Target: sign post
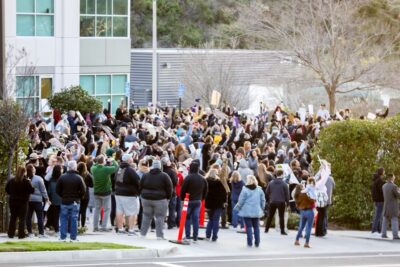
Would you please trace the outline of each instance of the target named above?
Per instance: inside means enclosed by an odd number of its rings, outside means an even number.
[[[182,97],[183,97],[186,90],[186,88],[184,84],[182,83],[180,83],[179,86],[178,90],[179,102],[179,113],[181,116],[182,102]]]

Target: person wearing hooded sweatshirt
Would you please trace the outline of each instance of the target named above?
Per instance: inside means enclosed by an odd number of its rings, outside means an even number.
[[[242,190],[240,194],[238,202],[234,208],[238,212],[239,216],[243,217],[246,227],[247,239],[247,243],[248,247],[253,247],[253,228],[254,230],[254,243],[255,247],[259,247],[260,243],[260,237],[259,220],[264,214],[264,210],[266,201],[264,193],[259,185],[255,176],[249,176],[247,180],[247,184]]]
[[[225,208],[227,200],[227,193],[218,175],[217,169],[211,168],[208,174],[206,179],[208,186],[208,193],[205,202],[205,206],[207,210],[209,220],[206,229],[206,238],[214,242],[218,240],[219,222],[224,208]]]
[[[374,203],[375,207],[375,211],[374,216],[372,227],[372,234],[380,234],[381,232],[382,218],[384,201],[383,192],[382,188],[385,183],[383,179],[385,172],[384,168],[379,168],[377,172],[374,176],[373,178],[373,182],[371,190],[372,194],[372,199]]]
[[[150,172],[146,174],[144,174],[140,181],[141,195],[143,210],[143,215],[141,229],[141,236],[145,237],[151,224],[152,219],[155,217],[156,234],[158,240],[163,240],[164,238],[163,227],[168,208],[168,200],[171,199],[173,191],[170,177],[161,170],[162,166],[160,160],[154,160]]]
[[[283,181],[284,173],[282,170],[277,170],[277,179],[270,182],[267,188],[266,193],[266,197],[269,203],[269,209],[267,222],[265,228],[265,233],[268,233],[271,223],[277,209],[279,214],[279,220],[281,232],[282,235],[288,235],[285,231],[284,217],[285,209],[289,204],[289,188],[287,184]]]
[[[193,224],[193,242],[197,242],[198,237],[199,225],[199,218],[202,199],[203,201],[206,197],[208,192],[208,186],[206,181],[204,177],[199,173],[199,169],[200,165],[197,161],[193,161],[190,165],[189,170],[189,174],[184,180],[181,190],[181,200],[184,201],[186,194],[189,194],[189,202],[187,214],[187,218],[185,227],[185,231],[186,239],[190,239],[191,228],[191,224]]]
[[[254,175],[254,171],[249,168],[248,163],[246,160],[247,159],[242,158],[239,162],[239,166],[238,171],[244,183],[247,184],[247,177],[250,175]]]

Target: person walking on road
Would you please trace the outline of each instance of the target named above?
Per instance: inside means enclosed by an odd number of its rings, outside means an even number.
[[[398,233],[399,226],[398,222],[399,210],[399,206],[398,199],[400,198],[399,187],[394,183],[395,179],[395,175],[391,174],[387,176],[387,182],[383,186],[383,191],[384,201],[383,212],[382,233],[382,238],[387,238],[387,225],[389,221],[391,222],[392,232],[394,240],[400,239]]]
[[[264,214],[265,203],[266,203],[265,195],[261,188],[258,184],[256,177],[251,175],[247,177],[247,181],[246,185],[242,190],[240,194],[238,202],[234,208],[234,210],[238,211],[238,215],[243,218],[246,226],[247,239],[247,243],[248,247],[253,247],[253,233],[254,235],[254,243],[255,247],[259,247],[260,243],[260,237],[259,220]]]

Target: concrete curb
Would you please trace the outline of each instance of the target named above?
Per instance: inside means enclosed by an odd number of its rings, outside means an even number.
[[[92,250],[70,251],[33,252],[8,252],[0,253],[0,264],[7,263],[36,263],[57,262],[61,263],[77,261],[88,261],[93,260],[100,261],[105,260],[109,261],[116,260],[143,259],[159,258],[174,254],[178,251],[177,246],[165,249],[147,249],[125,250]]]

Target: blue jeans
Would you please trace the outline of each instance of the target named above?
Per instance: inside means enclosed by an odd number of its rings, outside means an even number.
[[[247,242],[248,246],[252,246],[253,244],[253,228],[254,230],[254,234],[255,246],[258,247],[260,243],[260,235],[259,222],[259,218],[251,218],[245,217],[243,218],[247,229],[246,228],[247,238]]]
[[[61,212],[60,219],[61,223],[60,230],[60,239],[65,240],[67,236],[68,228],[68,222],[70,222],[70,239],[72,240],[76,240],[78,231],[78,218],[79,214],[80,206],[78,203],[76,203],[68,205],[61,205]]]
[[[221,208],[217,208],[219,209],[215,209],[207,210],[209,220],[207,224],[206,231],[206,238],[211,238],[212,236],[212,240],[215,241],[218,239],[219,223],[220,218],[222,213],[223,213],[223,209]]]
[[[379,233],[381,232],[383,208],[384,202],[374,202],[375,206],[375,211],[373,223],[372,228],[372,233],[376,233],[375,232]]]
[[[298,232],[296,237],[296,241],[300,241],[299,240],[305,227],[306,230],[305,235],[306,239],[306,243],[308,244],[310,240],[310,236],[311,234],[312,228],[314,221],[314,211],[311,209],[307,210],[301,210],[300,213],[300,220]]]
[[[180,225],[181,217],[182,208],[182,204],[183,204],[180,198],[178,196],[176,199],[176,225],[179,229]]]
[[[238,201],[236,201],[232,200],[232,225],[235,229],[240,223],[241,228],[244,228],[244,225],[243,218],[238,215],[239,212],[234,209]]]
[[[169,201],[168,209],[169,211],[167,222],[168,224],[168,228],[172,228],[176,226],[176,213],[177,197],[175,196],[176,197],[172,197]]]
[[[29,234],[32,234],[32,217],[34,211],[35,213],[37,218],[37,222],[38,226],[39,234],[42,235],[44,234],[44,230],[43,211],[43,203],[41,202],[34,202],[32,201],[28,203],[28,210],[26,219],[26,223],[27,229]]]
[[[193,241],[197,241],[199,229],[199,220],[201,204],[201,200],[195,200],[193,201],[189,201],[188,207],[187,216],[185,227],[185,231],[186,239],[190,239],[191,225],[192,223],[193,227]]]

